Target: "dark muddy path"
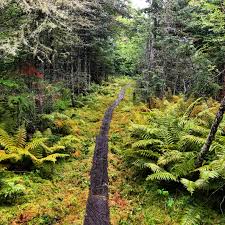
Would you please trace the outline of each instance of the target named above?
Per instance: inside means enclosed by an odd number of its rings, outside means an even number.
[[[113,104],[109,107],[105,113],[99,135],[96,138],[96,143],[92,167],[91,172],[91,183],[89,195],[86,208],[86,213],[85,218],[84,225],[109,225],[110,223],[109,203],[108,184],[108,135],[114,109],[119,105],[120,101],[124,98],[126,87],[120,91],[120,92],[118,97]]]

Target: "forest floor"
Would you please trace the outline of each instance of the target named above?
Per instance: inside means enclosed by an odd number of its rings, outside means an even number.
[[[132,85],[127,89],[124,100],[119,105],[114,112],[109,135],[109,191],[110,217],[112,225],[152,225],[156,224],[173,225],[179,224],[180,218],[188,204],[189,198],[185,195],[176,198],[176,195],[170,196],[161,196],[157,186],[137,179],[130,168],[128,168],[122,153],[127,149],[126,145],[129,141],[129,128],[132,122],[142,124],[147,120],[147,114],[148,110],[144,104],[133,104],[133,91],[135,83],[132,79],[124,78],[106,83],[98,90],[88,96],[89,101],[85,103],[84,107],[73,109],[75,128],[78,137],[80,141],[80,147],[69,160],[62,161],[56,164],[51,179],[43,179],[36,172],[32,172],[21,174],[9,173],[10,178],[14,177],[27,187],[27,194],[23,200],[19,205],[9,206],[0,206],[0,225],[42,225],[46,224],[67,225],[73,224],[78,225],[83,224],[90,183],[90,173],[96,137],[99,132],[102,120],[106,109],[113,103],[122,87],[129,83]],[[221,224],[216,222],[216,213],[210,210],[210,214],[213,219],[211,224]]]

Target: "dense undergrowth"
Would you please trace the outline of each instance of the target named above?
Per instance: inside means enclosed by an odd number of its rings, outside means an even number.
[[[95,137],[99,131],[104,112],[117,96],[121,87],[128,83],[133,85],[128,89],[124,100],[115,111],[111,125],[109,140],[110,151],[109,155],[110,199],[111,223],[116,225],[145,224],[219,224],[225,224],[219,208],[213,211],[211,202],[212,198],[206,194],[189,194],[182,185],[177,182],[156,182],[151,179],[145,180],[152,173],[150,168],[141,167],[141,169],[137,167],[137,159],[143,159],[156,168],[160,167],[157,163],[157,157],[163,157],[162,153],[166,144],[164,139],[152,139],[154,144],[160,143],[161,149],[154,148],[155,155],[149,155],[145,152],[153,153],[148,136],[139,136],[147,128],[150,133],[156,132],[156,128],[167,131],[171,130],[167,126],[169,122],[174,123],[185,116],[189,118],[188,123],[192,123],[203,108],[210,107],[210,113],[202,113],[200,123],[206,115],[209,123],[219,104],[212,100],[208,100],[207,104],[202,100],[195,102],[191,100],[185,101],[180,97],[174,97],[170,100],[154,100],[154,109],[150,110],[143,104],[137,103],[133,100],[134,81],[126,78],[106,82],[101,86],[93,86],[93,93],[79,98],[80,107],[43,115],[44,126],[42,130],[34,132],[33,136],[27,139],[24,148],[35,140],[42,140],[41,144],[36,151],[30,151],[38,160],[48,157],[45,152],[55,148],[59,150],[60,154],[66,154],[68,158],[62,158],[55,162],[31,163],[31,160],[12,161],[2,164],[0,197],[1,201],[0,210],[1,224],[64,224],[82,224],[84,216],[89,187],[89,175],[95,142]],[[196,132],[186,135],[198,135],[202,130],[198,124],[190,132]],[[177,130],[171,140],[175,138],[184,133]],[[170,167],[162,168],[176,176]],[[203,124],[206,130],[209,124]],[[146,140],[147,145],[139,140]],[[218,137],[223,136],[221,130]],[[176,130],[181,128],[175,125]],[[172,150],[179,151],[178,147]],[[160,127],[160,121],[164,121]],[[23,171],[17,169],[23,167]],[[15,139],[12,135],[8,137]],[[173,160],[172,165],[177,162]]]
[[[190,99],[186,100],[182,97],[175,96],[171,96],[162,100],[158,99],[152,100],[152,109],[145,114],[145,120],[140,121],[140,123],[133,123],[131,127],[131,138],[127,145],[132,149],[125,151],[129,163],[135,167],[137,177],[142,177],[146,180],[145,184],[158,186],[158,194],[167,199],[167,207],[171,208],[173,213],[177,203],[184,206],[187,211],[185,215],[180,214],[180,224],[224,224],[222,216],[220,221],[213,221],[208,217],[213,214],[207,210],[214,207],[218,212],[223,214],[224,208],[224,151],[224,120],[221,124],[218,132],[204,163],[202,167],[196,167],[196,159],[207,137],[219,106],[217,102],[211,99],[205,99],[201,98],[196,100]],[[190,193],[189,197],[185,191],[185,188]]]

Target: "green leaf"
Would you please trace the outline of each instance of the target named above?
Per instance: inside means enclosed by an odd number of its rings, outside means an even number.
[[[168,172],[157,172],[153,174],[148,176],[146,180],[148,181],[153,180],[160,180],[173,181],[177,181],[177,178],[172,174]]]
[[[193,194],[197,187],[196,183],[187,179],[183,178],[182,177],[181,182],[187,189],[191,194]]]

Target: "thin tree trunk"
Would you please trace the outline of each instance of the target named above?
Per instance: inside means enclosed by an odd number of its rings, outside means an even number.
[[[72,106],[74,107],[76,106],[75,99],[75,86],[74,73],[74,69],[73,58],[71,55],[71,68],[70,75],[71,89],[71,94]]]
[[[216,117],[212,126],[209,134],[207,138],[206,142],[202,148],[195,163],[196,167],[198,167],[202,166],[203,162],[205,157],[209,151],[211,145],[215,138],[215,136],[217,132],[219,126],[223,118],[223,117],[225,110],[225,96],[222,101],[219,109],[216,115]]]
[[[85,91],[87,94],[88,89],[89,91],[88,80],[88,66],[87,51],[85,47],[84,58],[84,69],[85,83]]]

